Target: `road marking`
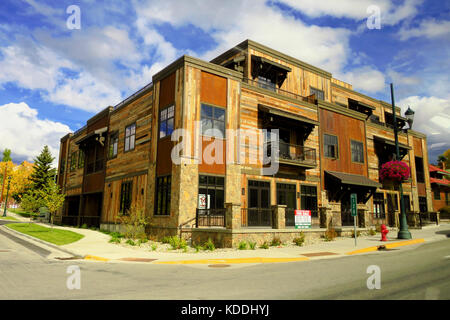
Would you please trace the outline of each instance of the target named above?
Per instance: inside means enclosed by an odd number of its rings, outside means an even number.
[[[94,256],[90,255],[87,255],[83,258],[86,260],[102,261],[105,262],[109,261],[109,259],[101,257]]]
[[[414,240],[401,241],[403,242],[389,243],[385,244],[384,246],[388,249],[394,248],[402,246],[411,245],[425,242],[425,239],[412,239]],[[346,253],[349,255],[371,252],[376,251],[378,250],[378,246],[375,246],[371,247],[360,249]]]

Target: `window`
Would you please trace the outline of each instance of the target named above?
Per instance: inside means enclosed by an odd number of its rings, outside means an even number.
[[[167,137],[165,136],[170,136],[174,130],[174,105],[172,105],[160,111],[160,117],[159,137],[162,138]]]
[[[111,159],[115,158],[117,156],[118,152],[118,132],[111,134],[109,142],[108,158]],[[134,142],[134,139],[133,140]]]
[[[419,157],[415,157],[416,174],[417,178],[417,182],[422,183],[424,183],[425,182],[424,173],[423,159]]]
[[[171,187],[171,176],[167,176],[163,177],[158,177],[156,181],[156,196],[155,211],[155,215],[170,215],[170,209]]]
[[[318,217],[317,196],[317,190],[316,186],[308,186],[302,185],[301,188],[301,209],[304,210],[311,210],[311,216],[314,217]]]
[[[427,205],[427,201],[426,197],[419,197],[419,209],[420,213],[426,213],[428,210]]]
[[[258,87],[266,89],[273,91],[276,91],[276,86],[274,82],[270,79],[266,78],[262,76],[258,76],[257,80],[258,82]]]
[[[85,155],[83,150],[79,150],[78,161],[78,167],[79,169],[84,168],[85,159]]]
[[[351,152],[352,162],[363,163],[364,163],[364,146],[362,142],[359,142],[351,140]]]
[[[133,182],[129,181],[127,182],[123,182],[121,185],[120,204],[120,208],[119,212],[123,214],[127,215],[129,210],[131,206],[132,192],[132,183]]]
[[[338,140],[337,136],[330,135],[328,134],[324,134],[324,153],[325,157],[334,158],[338,158]]]
[[[440,189],[438,188],[436,188],[432,191],[434,191],[434,196],[435,200],[441,200],[440,191]]]
[[[99,143],[95,143],[95,144],[90,146],[86,151],[86,160],[87,166],[86,173],[89,174],[101,171],[104,167],[104,157],[105,147],[101,146]]]
[[[200,175],[199,178],[199,188],[198,209],[224,209],[224,177],[220,177]]]
[[[134,150],[135,146],[136,125],[137,124],[132,124],[132,125],[126,127],[125,130],[125,139],[124,150],[125,152],[129,151]]]
[[[72,172],[76,170],[77,166],[77,152],[73,152],[71,155],[71,159],[70,170]]]
[[[225,138],[225,109],[217,107],[213,107],[202,103],[201,108],[201,120],[202,130],[201,128],[202,135],[213,136],[221,138]]]
[[[404,203],[405,207],[405,211],[406,213],[411,212],[411,207],[410,196],[408,195],[404,195],[403,198]]]
[[[324,91],[311,87],[310,88],[310,95],[315,94],[317,100],[318,99],[324,100]]]
[[[374,205],[374,218],[381,219],[385,219],[385,213],[384,198],[384,194],[382,193],[376,193],[375,192],[373,201]]]

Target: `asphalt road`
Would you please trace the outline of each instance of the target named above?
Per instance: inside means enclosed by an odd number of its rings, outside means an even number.
[[[233,265],[227,268],[210,268],[206,266],[160,265],[141,263],[108,263],[79,260],[66,261],[48,260],[43,252],[0,233],[0,299],[163,299],[167,300],[178,299],[227,299],[355,299],[450,299],[450,239],[432,243],[407,247],[399,250],[347,257],[299,262],[251,265]],[[372,265],[379,266],[381,273],[381,289],[368,290],[366,282],[369,276],[366,269]],[[67,268],[74,265],[81,269],[81,289],[69,290],[66,285],[68,277]]]

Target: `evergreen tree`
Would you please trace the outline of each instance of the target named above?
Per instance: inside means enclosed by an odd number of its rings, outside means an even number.
[[[3,152],[3,157],[1,161],[4,162],[12,161],[12,159],[10,155],[11,155],[11,150],[6,148],[5,149]]]
[[[33,171],[30,178],[32,185],[32,190],[40,190],[44,188],[49,185],[52,180],[54,180],[56,173],[56,169],[51,166],[55,158],[51,154],[48,148],[48,146],[44,146],[43,150],[39,156],[34,159],[34,165]]]

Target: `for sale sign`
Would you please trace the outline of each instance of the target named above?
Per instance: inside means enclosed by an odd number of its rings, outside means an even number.
[[[311,228],[311,210],[295,210],[295,228],[298,229],[304,229]]]

